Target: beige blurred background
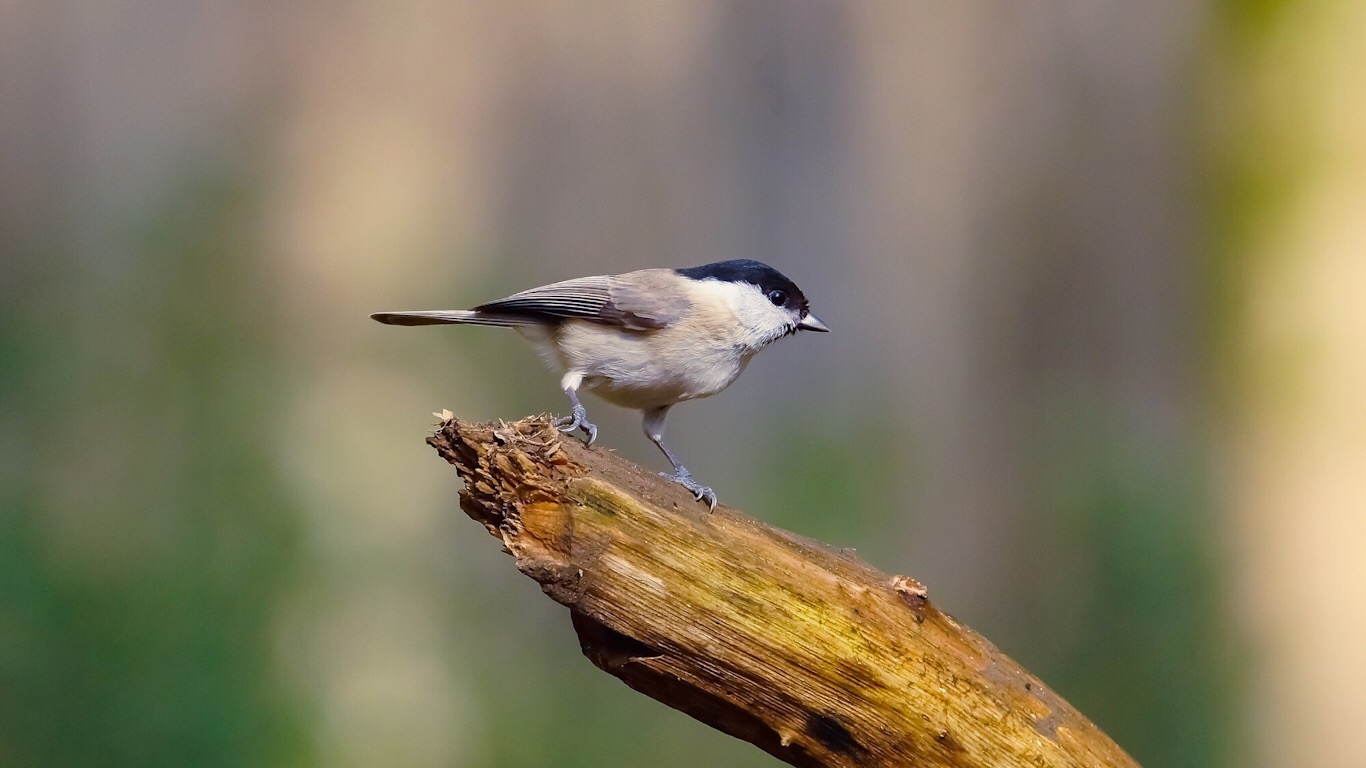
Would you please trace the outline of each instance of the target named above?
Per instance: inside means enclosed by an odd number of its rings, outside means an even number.
[[[376,309],[460,307],[568,276],[747,257],[768,261],[798,282],[835,333],[787,341],[764,354],[724,396],[675,409],[669,434],[692,470],[732,505],[921,579],[940,603],[1059,689],[1146,766],[1366,766],[1366,652],[1366,231],[1366,5],[1348,0],[1196,3],[686,2],[265,2],[261,0],[0,0],[0,765],[770,766],[772,759],[629,691],[581,658],[567,620],[457,508],[455,475],[422,443],[435,409],[486,420],[564,409],[554,379],[513,335],[485,329],[390,329],[365,319]],[[663,470],[633,414],[588,402],[608,448]]]

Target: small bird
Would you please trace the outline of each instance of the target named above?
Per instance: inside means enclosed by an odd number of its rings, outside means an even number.
[[[643,412],[643,431],[673,465],[674,473],[661,475],[680,484],[714,510],[718,500],[713,490],[696,482],[663,440],[665,416],[674,404],[717,394],[734,382],[755,354],[772,342],[802,330],[828,333],[828,327],[809,311],[807,298],[791,280],[767,264],[752,260],[730,260],[684,269],[646,269],[615,275],[582,277],[531,289],[466,310],[376,312],[370,316],[381,323],[405,326],[459,324],[511,327],[537,346],[548,365],[563,373],[560,383],[572,406],[571,415],[555,422],[563,432],[583,431],[590,446],[599,429],[590,422],[577,393],[581,388],[611,403]]]

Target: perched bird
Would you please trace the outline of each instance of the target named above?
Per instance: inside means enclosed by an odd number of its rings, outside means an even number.
[[[807,298],[792,281],[768,265],[752,260],[730,260],[684,269],[647,269],[615,275],[581,277],[524,291],[466,310],[376,312],[370,316],[379,322],[396,325],[464,324],[511,327],[533,342],[551,367],[564,372],[560,384],[572,404],[571,415],[556,422],[561,431],[583,430],[590,446],[597,437],[597,427],[589,421],[577,393],[581,388],[613,404],[643,411],[643,430],[671,462],[675,473],[662,475],[684,486],[713,510],[718,500],[712,489],[698,483],[663,441],[665,416],[679,402],[711,396],[730,386],[757,352],[774,341],[802,330],[824,332],[830,329],[809,311]]]

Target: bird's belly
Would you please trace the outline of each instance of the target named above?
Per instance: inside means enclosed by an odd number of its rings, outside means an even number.
[[[559,352],[567,368],[584,373],[584,389],[613,404],[634,409],[647,409],[717,394],[731,384],[744,368],[750,357],[738,349],[692,342],[667,332],[623,334],[616,330],[567,324],[558,340]]]
[[[601,398],[619,406],[637,409],[647,409],[709,396],[720,392],[733,382],[738,370],[721,376],[715,371],[664,372],[643,370],[625,370],[614,367],[608,371],[586,376],[584,388]]]

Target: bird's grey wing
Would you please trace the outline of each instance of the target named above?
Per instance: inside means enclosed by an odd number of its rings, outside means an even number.
[[[478,312],[557,318],[577,318],[639,330],[654,330],[666,327],[680,319],[688,308],[687,300],[672,294],[667,281],[665,270],[644,270],[623,275],[582,277],[527,290],[474,308]]]

